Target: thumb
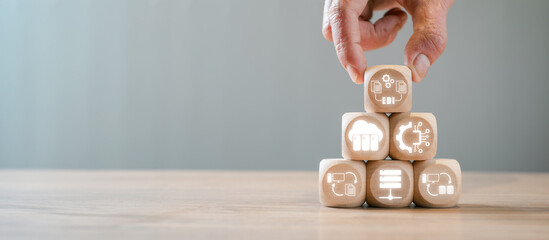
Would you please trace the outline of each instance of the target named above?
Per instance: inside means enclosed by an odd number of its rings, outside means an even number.
[[[426,75],[430,67],[438,58],[443,52],[446,46],[447,41],[446,18],[449,8],[453,1],[446,1],[419,1],[410,6],[405,6],[412,17],[414,32],[408,42],[405,49],[405,64],[412,69],[413,76],[412,78],[414,82],[420,82]]]

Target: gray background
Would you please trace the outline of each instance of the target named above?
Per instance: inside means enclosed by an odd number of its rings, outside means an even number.
[[[344,112],[363,111],[363,88],[352,83],[337,60],[333,46],[321,36],[322,1],[259,1],[255,0],[223,1],[121,1],[103,0],[81,1],[38,1],[0,0],[0,168],[99,168],[276,169],[315,170],[321,158],[340,157],[341,116]],[[457,1],[451,9],[448,21],[449,41],[445,54],[435,63],[424,82],[414,85],[413,111],[433,112],[437,117],[439,133],[438,157],[458,158],[464,170],[548,171],[549,118],[549,46],[549,1],[498,1]],[[390,47],[366,53],[369,64],[403,64],[403,47],[411,33],[410,20]]]

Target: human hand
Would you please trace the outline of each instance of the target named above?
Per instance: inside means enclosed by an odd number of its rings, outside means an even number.
[[[446,26],[446,18],[449,7],[453,4],[453,0],[325,0],[323,23],[322,31],[325,38],[334,43],[338,58],[341,63],[355,83],[362,84],[364,80],[364,72],[367,66],[364,51],[374,50],[385,46],[391,43],[407,20],[407,14],[399,8],[404,8],[412,17],[414,31],[405,48],[405,55],[404,64],[411,68],[413,82],[420,82],[425,76],[429,68],[443,52],[446,46],[447,39]],[[373,11],[390,9],[383,17],[374,23],[370,22]]]

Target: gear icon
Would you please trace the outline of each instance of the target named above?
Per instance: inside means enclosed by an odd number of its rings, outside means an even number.
[[[409,123],[405,125],[401,125],[399,128],[399,131],[396,136],[396,139],[399,144],[399,148],[402,150],[407,151],[410,153],[412,153],[412,148],[408,146],[404,143],[403,136],[404,132],[408,129],[411,129],[412,127],[412,122],[409,122]]]
[[[386,74],[384,76],[383,74],[382,80],[385,82],[389,82],[391,80],[390,75]]]
[[[385,82],[385,86],[386,88],[390,88],[392,84],[395,80],[391,78],[389,74],[384,74],[382,77],[383,82]]]

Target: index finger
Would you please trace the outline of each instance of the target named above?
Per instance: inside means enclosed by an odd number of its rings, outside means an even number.
[[[343,66],[348,72],[353,81],[358,84],[363,83],[363,75],[366,68],[366,61],[363,50],[360,44],[360,37],[359,16],[368,3],[368,0],[351,1],[347,0],[334,0],[329,9],[329,22],[331,26],[332,36],[334,44],[339,60]]]
[[[329,20],[329,10],[332,3],[332,0],[325,0],[323,15],[323,19],[322,32],[326,40],[333,42],[332,36],[331,27]]]

